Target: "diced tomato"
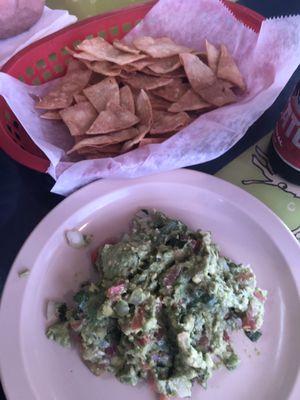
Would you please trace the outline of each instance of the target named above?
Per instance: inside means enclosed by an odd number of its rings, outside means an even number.
[[[95,264],[97,260],[99,248],[98,246],[96,249],[94,249],[91,255],[91,260],[93,264]]]
[[[192,240],[191,242],[194,252],[195,253],[197,254],[200,250],[202,246],[202,239],[197,239],[199,240]]]
[[[150,343],[151,340],[150,337],[144,336],[143,337],[137,338],[137,342],[140,346],[144,347],[145,346],[149,343]]]
[[[162,394],[159,394],[158,391],[156,383],[156,381],[155,377],[151,371],[149,371],[148,374],[148,383],[151,389],[152,390],[158,394],[158,399],[161,400],[170,400],[170,398],[169,397]]]
[[[236,276],[237,280],[240,281],[246,281],[253,278],[253,274],[250,272],[243,272],[245,273],[241,273]]]
[[[209,348],[209,340],[207,336],[205,335],[203,335],[200,339],[198,343],[199,343],[199,345],[205,349],[205,350]]]
[[[156,315],[159,315],[163,307],[163,304],[161,299],[159,298],[157,299],[156,308]]]
[[[150,368],[149,364],[145,363],[143,363],[142,362],[141,367],[144,372],[146,372],[150,370]]]
[[[223,339],[227,342],[229,343],[230,342],[230,338],[226,330],[224,330],[223,335]]]
[[[105,352],[108,356],[113,357],[116,353],[117,350],[115,346],[109,346],[109,347],[105,349]]]
[[[171,267],[164,278],[163,283],[167,286],[172,286],[175,282],[181,271],[181,267],[178,265],[174,265],[176,266]]]
[[[82,324],[82,321],[80,320],[76,321],[74,321],[70,322],[70,326],[72,330],[73,329],[76,333],[79,330]]]
[[[260,291],[256,290],[254,293],[254,296],[263,303],[267,300],[266,299]]]
[[[143,326],[144,320],[145,311],[143,306],[139,306],[135,314],[131,323],[131,329],[133,330],[137,330],[141,328]]]
[[[156,392],[157,389],[155,381],[155,378],[152,372],[149,369],[148,376],[148,383],[151,389]]]
[[[254,317],[251,313],[247,312],[245,316],[242,319],[242,326],[244,330],[256,331],[256,322]]]
[[[119,242],[119,239],[116,237],[110,237],[106,239],[105,239],[104,243],[107,244],[113,245]]]
[[[163,338],[164,334],[164,331],[161,327],[159,330],[155,332],[155,338],[159,340]]]
[[[115,286],[110,287],[107,291],[107,297],[110,299],[114,298],[120,295],[124,292],[125,288],[125,284],[123,283],[121,283]]]

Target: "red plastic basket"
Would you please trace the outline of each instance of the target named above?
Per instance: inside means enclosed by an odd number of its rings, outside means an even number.
[[[72,47],[84,39],[100,35],[110,41],[116,38],[121,38],[134,26],[138,23],[153,6],[156,1],[152,1],[145,4],[134,6],[89,18],[74,24],[42,39],[24,49],[14,56],[3,66],[2,71],[28,84],[37,85],[56,78],[64,74],[69,56],[65,50],[65,46]],[[15,160],[28,167],[42,172],[46,171],[49,165],[49,161],[45,155],[32,141],[2,96],[0,96],[0,147]],[[256,31],[258,31],[264,18],[255,12],[243,6],[224,0],[224,2],[239,20]]]

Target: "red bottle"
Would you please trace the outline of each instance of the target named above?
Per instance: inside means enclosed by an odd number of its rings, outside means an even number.
[[[300,82],[299,82],[290,98],[286,108],[282,113],[280,118],[276,125],[276,127],[270,144],[269,153],[270,162],[275,173],[277,173],[289,181],[300,185]]]

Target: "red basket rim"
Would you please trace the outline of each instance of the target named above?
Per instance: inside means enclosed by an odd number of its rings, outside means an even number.
[[[91,21],[96,21],[101,16],[102,19],[110,18],[115,15],[119,14],[126,13],[131,9],[135,10],[142,9],[146,9],[147,13],[156,4],[158,0],[151,0],[138,4],[134,4],[118,9],[87,18],[77,22],[38,40],[18,52],[4,64],[0,70],[2,72],[9,73],[10,69],[19,58],[29,50],[46,42],[57,37],[59,35],[68,31],[70,27],[74,28],[82,26]],[[235,16],[239,20],[256,32],[259,32],[262,23],[265,19],[265,17],[245,6],[226,0],[221,0],[226,6]],[[21,148],[16,148],[17,144],[13,142],[14,152],[14,159],[31,168],[41,172],[45,172],[50,164],[46,155],[43,157],[29,153],[31,158],[30,162],[22,161],[27,152]],[[2,149],[11,155],[10,146],[6,143],[2,143]],[[1,139],[0,141],[0,149],[1,147]]]

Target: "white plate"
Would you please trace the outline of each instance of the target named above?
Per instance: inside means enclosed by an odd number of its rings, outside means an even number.
[[[121,384],[112,376],[94,377],[82,363],[76,350],[64,349],[45,338],[45,303],[50,299],[70,298],[72,292],[91,274],[90,261],[91,250],[107,239],[125,231],[134,212],[141,207],[154,207],[163,211],[172,217],[180,218],[192,228],[200,228],[211,231],[222,252],[236,261],[250,263],[257,276],[259,287],[269,290],[263,336],[257,344],[253,344],[242,334],[237,335],[233,343],[243,361],[238,369],[232,372],[222,369],[216,373],[209,383],[207,392],[197,385],[192,392],[194,400],[300,400],[299,366],[300,362],[300,246],[281,221],[264,205],[242,190],[211,176],[186,170],[172,172],[133,180],[111,181],[98,181],[73,194],[52,211],[38,226],[30,236],[15,260],[4,291],[0,312],[0,341],[1,373],[5,391],[9,400],[142,400],[154,399],[154,395],[146,385],[135,388]],[[94,234],[94,241],[89,248],[82,250],[71,249],[65,242],[64,231],[70,228],[80,228],[83,232]],[[28,267],[31,272],[27,278],[19,278],[18,272]]]

